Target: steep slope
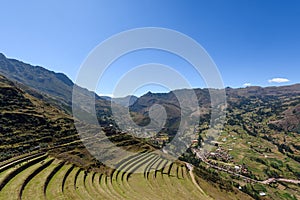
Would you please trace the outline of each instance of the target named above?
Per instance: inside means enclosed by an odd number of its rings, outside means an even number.
[[[32,66],[14,59],[10,59],[6,58],[3,54],[0,54],[0,73],[7,77],[11,80],[17,81],[23,84],[33,88],[39,91],[57,98],[61,101],[62,99],[66,104],[70,104],[71,100],[71,96],[72,88],[74,84],[67,76],[61,73],[57,73],[50,71],[46,70],[39,66]]]
[[[295,84],[295,85],[276,87],[268,87],[264,88],[260,87],[251,87],[234,89],[232,88],[226,88],[227,102],[228,110],[227,108],[228,115],[227,122],[232,125],[237,124],[242,125],[244,121],[239,121],[240,117],[239,112],[244,113],[250,113],[259,110],[259,108],[267,110],[276,114],[271,119],[269,115],[264,116],[264,112],[260,112],[261,116],[259,117],[267,117],[268,122],[267,126],[272,126],[282,130],[298,132],[299,131],[300,109],[299,110],[300,103],[299,99],[300,95],[300,84]],[[173,92],[156,94],[150,92],[140,97],[135,103],[130,106],[130,110],[138,116],[136,119],[137,123],[146,124],[150,122],[148,116],[151,106],[158,104],[162,105],[166,110],[168,117],[166,127],[175,127],[179,124],[181,107],[174,93],[185,95],[185,102],[187,106],[189,103],[188,92],[193,92],[190,90],[178,90]],[[200,123],[204,121],[209,122],[211,109],[210,95],[208,89],[193,89],[198,99],[198,104],[200,108]],[[193,108],[190,108],[191,112],[191,117],[194,113]],[[240,110],[236,112],[232,112],[235,110]]]
[[[92,199],[133,199],[139,197],[149,199],[153,197],[160,199],[180,197],[181,199],[188,195],[190,199],[208,199],[208,194],[198,190],[191,180],[187,170],[183,163],[168,165],[161,170],[150,167],[169,162],[158,155],[154,154],[149,155],[144,152],[132,158],[124,158],[120,162],[118,169],[114,170],[102,165],[86,151],[74,127],[72,117],[53,106],[34,97],[19,88],[12,82],[0,75],[0,157],[0,199],[42,199],[62,197],[66,199],[79,199],[88,197]],[[126,146],[126,139],[122,133],[119,137],[115,135],[111,136],[124,147],[130,150],[140,151],[143,144],[133,138],[126,138],[130,143]],[[143,171],[144,173],[133,174],[136,171]],[[179,189],[180,193],[173,193]],[[178,170],[182,171],[179,176]]]
[[[0,159],[3,160],[16,155],[30,152],[36,150],[57,146],[71,141],[78,140],[79,138],[73,124],[73,119],[68,115],[61,111],[57,108],[32,96],[15,86],[15,84],[4,77],[5,76],[0,75],[0,125],[1,155]]]
[[[194,107],[183,107],[190,116],[201,115],[199,126],[191,127],[192,131],[198,135],[198,142],[180,158],[195,165],[196,179],[205,192],[215,198],[220,199],[222,195],[219,189],[236,193],[238,199],[245,198],[237,189],[237,188],[257,199],[299,199],[300,188],[297,184],[300,178],[300,147],[299,128],[300,84],[290,86],[261,88],[262,87],[251,87],[236,89],[226,88],[228,106],[227,117],[224,130],[220,131],[220,136],[216,146],[205,158],[197,156],[195,152],[201,145],[201,141],[206,135],[209,125],[211,108],[208,89],[195,89],[200,109],[197,114]],[[58,159],[69,162],[80,168],[71,175],[76,179],[81,174],[84,181],[87,176],[84,171],[97,171],[109,175],[103,181],[110,184],[108,196],[113,194],[117,197],[124,195],[118,185],[110,185],[115,180],[109,181],[116,173],[95,160],[84,147],[76,132],[70,113],[70,97],[71,88],[75,86],[65,76],[50,72],[43,68],[31,66],[15,60],[8,59],[0,54],[0,73],[7,74],[17,83],[0,76],[0,142],[0,158],[3,163],[9,163],[8,158],[19,156],[23,157],[27,153],[49,152]],[[159,104],[165,107],[167,112],[167,123],[162,131],[172,138],[176,133],[180,119],[181,107],[174,93],[184,98],[184,104],[189,105],[190,101],[188,93],[193,92],[188,90],[179,90],[164,94],[158,94],[148,93],[136,100],[130,107],[133,119],[141,125],[147,125],[150,107],[155,104]],[[110,102],[96,96],[96,107],[98,119],[109,139],[122,148],[137,152],[154,149],[144,141],[137,139],[119,130],[110,116]],[[43,166],[48,169],[59,169],[62,165],[51,165],[54,159],[50,158]],[[45,90],[42,82],[32,77],[40,73],[40,80],[45,74],[45,80],[49,81]],[[132,163],[127,163],[133,168],[144,165],[143,161],[135,162],[135,157]],[[83,101],[86,96],[95,94],[81,88]],[[131,181],[135,184],[141,181],[140,177],[135,176]],[[163,184],[173,185],[171,180],[164,179]],[[100,138],[91,138],[87,140],[92,144]],[[110,147],[96,146],[95,149],[108,149]],[[237,171],[236,167],[246,169],[246,171]],[[260,192],[266,193],[266,197],[260,197]],[[82,188],[83,195],[89,193]],[[86,130],[95,128],[86,126]],[[39,170],[45,169],[34,165]],[[130,189],[125,182],[125,188]],[[128,178],[132,177],[129,172]],[[212,183],[216,187],[211,187]],[[225,199],[233,196],[229,195]],[[154,183],[153,187],[157,187]]]
[[[85,89],[79,87],[74,84],[66,75],[62,73],[58,73],[51,71],[39,66],[33,66],[14,59],[10,59],[5,57],[4,55],[0,53],[0,73],[8,78],[13,81],[21,83],[20,87],[22,87],[26,92],[33,93],[32,89],[46,97],[42,100],[46,100],[56,105],[65,110],[69,113],[71,113],[72,99],[72,95],[73,87],[77,87],[81,91],[82,99],[84,99],[90,95],[95,95],[97,102],[103,109],[99,110],[99,112],[104,113],[108,115],[110,114],[109,109],[110,105],[110,101],[105,101],[107,100],[101,98],[96,94]]]
[[[119,162],[118,168],[114,171],[95,160],[84,147],[74,127],[72,117],[48,103],[34,97],[18,87],[15,83],[0,75],[0,137],[1,143],[0,148],[1,152],[0,169],[0,199],[41,199],[62,196],[66,199],[81,199],[87,195],[93,199],[132,199],[137,197],[150,199],[154,197],[158,199],[183,199],[187,197],[191,199],[208,199],[212,191],[217,190],[219,186],[205,185],[205,191],[199,189],[192,180],[186,166],[180,162],[172,164],[155,153],[149,155],[145,154],[145,149],[151,149],[149,145],[123,134],[110,136],[119,146],[132,151],[141,151],[135,157],[123,158]],[[221,195],[228,199],[235,199],[235,194],[226,192]],[[252,199],[244,194],[236,191],[240,197]],[[145,172],[135,174],[136,170]],[[162,170],[158,169],[160,165],[164,166]],[[111,130],[107,130],[111,134]]]
[[[128,107],[135,103],[137,100],[139,98],[133,95],[129,95],[125,97],[115,98],[111,98],[111,99],[113,102],[122,106]]]
[[[299,138],[300,116],[299,110],[300,102],[300,84],[286,86],[261,88],[263,87],[251,87],[235,89],[230,88],[226,88],[227,98],[227,108],[226,119],[223,130],[219,131],[219,136],[218,141],[214,141],[217,147],[203,157],[193,154],[202,147],[202,139],[205,138],[208,131],[210,120],[210,107],[209,94],[207,89],[194,89],[199,99],[198,103],[202,111],[200,115],[201,119],[198,127],[195,127],[194,132],[199,136],[198,141],[182,159],[193,163],[201,168],[213,167],[209,176],[215,173],[231,181],[253,197],[259,199],[295,199],[299,198],[300,188],[298,184],[300,177],[300,136]],[[177,125],[180,118],[179,112],[180,108],[172,92],[164,94],[153,94],[149,93],[141,97],[130,107],[134,112],[139,113],[139,122],[147,121],[148,117],[147,111],[155,104],[160,104],[166,108],[167,112],[172,113],[171,118],[168,119],[169,127],[173,127]],[[250,184],[245,185],[240,178],[230,175],[231,173],[236,174],[240,174],[249,178],[254,182]],[[290,180],[290,183],[281,183],[275,182],[276,178],[280,178]],[[166,129],[163,131],[169,135],[169,139],[173,137],[173,132]],[[268,194],[264,198],[259,195],[263,192]],[[198,175],[207,173],[204,170]],[[271,187],[264,185],[269,184],[271,179]],[[242,167],[246,169],[243,171],[239,171]],[[223,171],[229,171],[230,173],[223,173]],[[215,178],[209,177],[210,180]]]
[[[0,139],[1,143],[0,148],[0,161],[24,154],[36,152],[50,152],[57,157],[67,160],[72,160],[72,163],[77,163],[80,167],[91,165],[99,164],[84,147],[82,141],[92,144],[97,142],[96,138],[92,138],[90,134],[87,139],[83,134],[79,136],[75,127],[73,117],[54,106],[31,95],[17,86],[17,85],[0,74]],[[134,138],[126,133],[122,133],[113,127],[107,126],[103,126],[103,131],[112,142],[121,147],[138,152],[147,149],[153,148],[142,141]],[[81,123],[84,126],[87,133],[91,130],[92,135],[96,133],[92,131],[96,128],[89,124]],[[97,148],[105,148],[103,146]]]
[[[128,107],[135,103],[135,101],[139,98],[133,95],[129,95],[125,97],[117,97],[119,98],[114,97],[114,98],[107,96],[101,96],[101,98],[107,100],[107,101],[111,101],[119,105],[123,106]]]

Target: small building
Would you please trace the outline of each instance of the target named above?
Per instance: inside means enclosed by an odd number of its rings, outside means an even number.
[[[266,193],[264,192],[260,192],[259,195],[262,196],[266,196]]]

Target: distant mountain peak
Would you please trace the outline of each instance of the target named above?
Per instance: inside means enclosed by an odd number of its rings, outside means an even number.
[[[0,59],[5,59],[6,57],[4,54],[0,53]]]
[[[112,101],[117,104],[123,106],[127,107],[132,105],[133,104],[137,101],[138,97],[137,97],[133,95],[127,95],[126,97],[110,98],[110,101]]]
[[[69,86],[73,86],[74,84],[65,74],[61,73],[55,73],[55,76],[64,83]]]
[[[153,93],[150,91],[149,91],[145,94],[141,96],[150,96],[154,94],[155,93]]]

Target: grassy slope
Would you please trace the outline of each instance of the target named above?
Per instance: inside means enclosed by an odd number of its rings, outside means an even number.
[[[48,166],[41,170],[34,176],[30,178],[28,183],[26,184],[22,193],[22,199],[64,199],[155,199],[204,199],[209,198],[195,187],[190,178],[188,172],[184,166],[176,164],[168,165],[162,170],[158,171],[155,177],[155,172],[151,171],[147,180],[143,173],[135,173],[124,179],[110,179],[110,176],[95,172],[85,172],[76,166],[67,177],[63,192],[61,189],[63,177],[70,167],[70,164],[64,164],[52,177],[44,193],[43,187],[47,178],[56,167],[60,165],[61,161],[57,159],[53,161],[53,158],[49,157],[42,161],[32,165],[20,172],[8,182],[0,192],[0,199],[18,199],[18,195],[25,179],[44,165]],[[144,168],[155,160],[149,159],[143,165],[138,162],[131,167],[131,169],[139,170],[136,166]],[[177,168],[184,173],[177,177]],[[168,161],[159,162],[157,159],[154,163],[168,163]],[[7,169],[4,174],[10,173],[11,169]],[[228,196],[228,193],[223,193],[222,196]],[[114,177],[118,170],[111,176]],[[10,192],[14,191],[13,196]]]
[[[60,190],[64,174],[70,166],[66,163],[67,167],[63,166],[58,172],[53,175],[44,193],[44,185],[47,178],[60,162],[56,160],[29,180],[22,192],[23,199],[40,199],[47,195],[50,199],[55,193],[57,198],[78,199],[87,199],[85,198],[95,199],[95,196],[112,197],[121,199],[125,198],[130,199],[138,197],[141,199],[146,198],[151,199],[152,196],[165,196],[165,198],[178,196],[174,191],[181,188],[182,197],[190,194],[186,191],[195,190],[189,178],[181,179],[174,178],[157,171],[157,176],[152,183],[144,178],[144,174],[126,174],[124,180],[110,179],[108,168],[97,162],[80,143],[73,143],[79,139],[76,132],[70,116],[56,107],[42,101],[34,97],[20,89],[13,83],[4,77],[0,75],[1,103],[1,117],[2,129],[0,137],[2,142],[0,146],[3,150],[1,155],[3,165],[8,162],[7,159],[15,155],[17,159],[20,159],[30,152],[38,152],[50,150],[50,155],[54,156],[60,159],[79,166],[74,168],[67,178],[64,187],[64,193]],[[17,174],[17,176],[10,180],[0,192],[0,199],[17,199],[21,188],[26,178],[42,165],[38,163],[29,167]],[[118,136],[111,136],[115,142],[121,144],[126,144],[126,140],[131,142],[123,147],[134,152],[152,148],[144,144],[140,145],[139,140],[132,143],[132,138],[124,135]],[[87,169],[98,172],[96,177],[103,173],[101,180],[102,190],[98,191],[100,183],[90,180],[92,176],[85,176],[85,172],[90,173]],[[139,168],[145,168],[146,164],[152,160],[147,158],[146,162],[139,165],[139,161],[130,165],[129,171],[133,172]],[[8,174],[16,169],[12,167],[1,173],[0,176],[1,180]],[[76,181],[76,186],[74,189],[75,176],[80,167],[84,168],[78,175]],[[10,191],[15,191],[14,196],[10,196]],[[154,172],[150,172],[149,176],[153,176]],[[60,148],[54,149],[52,148],[60,146]],[[197,194],[192,194],[191,198]]]

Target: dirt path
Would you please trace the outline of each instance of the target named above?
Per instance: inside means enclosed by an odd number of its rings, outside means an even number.
[[[195,177],[193,173],[193,165],[192,165],[189,163],[185,163],[189,171],[189,173],[191,177],[192,181],[194,184],[202,194],[206,196],[207,199],[213,199],[207,195],[198,184],[195,179]]]

